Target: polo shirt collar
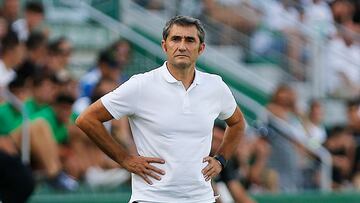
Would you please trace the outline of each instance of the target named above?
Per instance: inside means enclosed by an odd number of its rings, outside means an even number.
[[[177,79],[172,76],[168,69],[166,63],[167,65],[167,61],[166,60],[161,68],[162,70],[161,72],[165,80],[170,83],[177,83],[178,81]],[[201,83],[201,75],[200,70],[199,72],[195,66],[195,77],[193,82],[196,86],[197,85]]]

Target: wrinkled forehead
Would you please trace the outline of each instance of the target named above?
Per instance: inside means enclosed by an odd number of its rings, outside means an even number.
[[[174,36],[187,37],[192,37],[196,39],[198,41],[200,41],[198,34],[198,31],[195,25],[184,26],[175,24],[174,25],[170,27],[168,38],[170,38]]]

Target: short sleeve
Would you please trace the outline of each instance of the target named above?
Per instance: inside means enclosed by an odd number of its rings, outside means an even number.
[[[236,102],[232,93],[227,85],[221,80],[221,90],[220,88],[221,93],[218,95],[222,95],[221,100],[220,109],[220,113],[218,117],[221,120],[225,120],[232,116],[237,106]]]
[[[102,97],[101,100],[102,103],[109,113],[116,119],[118,119],[126,115],[130,116],[131,115],[135,114],[136,110],[136,105],[139,98],[139,84],[138,79],[135,75],[127,81],[114,90],[115,91],[110,92]]]

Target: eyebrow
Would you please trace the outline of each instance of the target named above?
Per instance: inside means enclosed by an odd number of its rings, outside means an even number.
[[[191,36],[187,36],[173,35],[175,36],[171,36],[171,39],[181,38],[185,38],[187,40],[194,40],[195,42],[196,38]]]

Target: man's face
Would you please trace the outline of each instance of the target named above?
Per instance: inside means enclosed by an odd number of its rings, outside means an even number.
[[[200,54],[204,51],[205,45],[204,43],[200,43],[200,40],[198,36],[198,32],[196,26],[181,26],[174,24],[170,29],[169,35],[166,40],[162,40],[162,47],[167,56],[167,59],[170,64],[177,68],[183,69],[195,65],[195,63]]]

